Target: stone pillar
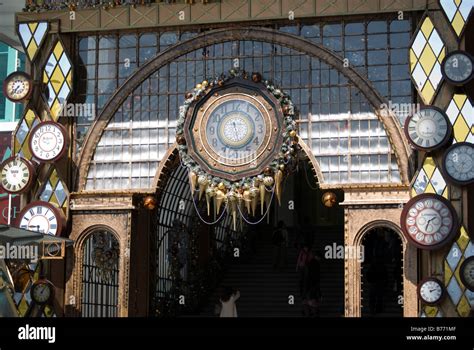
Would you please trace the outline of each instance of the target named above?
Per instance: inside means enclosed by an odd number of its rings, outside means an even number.
[[[74,241],[73,254],[67,254],[66,270],[65,311],[65,316],[81,316],[81,311],[83,246],[90,233],[98,229],[104,229],[113,233],[118,241],[120,246],[119,269],[119,287],[117,316],[122,317],[129,316],[129,282],[131,227],[132,213],[136,206],[132,194],[71,194],[71,217],[72,227],[70,237]]]
[[[367,190],[361,189],[351,189],[345,190],[345,200],[341,203],[345,208],[345,246],[360,247],[365,234],[373,228],[382,227],[388,228],[399,234],[403,244],[403,287],[404,317],[418,317],[418,304],[416,292],[417,278],[417,253],[416,248],[409,246],[400,229],[400,216],[403,206],[409,199],[409,190],[405,188],[386,188],[376,189],[372,188]],[[345,259],[345,317],[361,317],[361,262],[356,259]]]

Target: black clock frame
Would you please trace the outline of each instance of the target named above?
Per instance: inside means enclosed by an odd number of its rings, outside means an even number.
[[[21,221],[24,216],[32,207],[39,206],[43,206],[47,207],[53,212],[57,219],[57,228],[55,236],[60,237],[66,225],[66,221],[62,209],[58,208],[51,203],[44,201],[38,200],[29,203],[21,210],[15,222],[15,227],[20,227]]]
[[[463,186],[468,185],[472,183],[474,183],[474,178],[469,180],[463,181],[458,180],[452,177],[449,173],[446,167],[446,163],[448,155],[455,148],[467,145],[473,148],[474,148],[474,144],[467,142],[460,142],[452,145],[444,152],[442,160],[442,165],[441,169],[442,173],[449,183],[451,183],[459,186]]]
[[[441,195],[428,193],[424,193],[416,196],[412,198],[405,204],[400,217],[400,224],[402,231],[404,235],[411,244],[420,249],[425,250],[435,250],[440,248],[450,243],[459,233],[459,220],[456,212],[454,208],[450,202]],[[408,214],[409,210],[415,202],[417,202],[425,198],[430,198],[434,200],[438,200],[445,204],[451,214],[453,221],[452,229],[445,238],[444,240],[436,244],[428,246],[419,243],[412,238],[406,227],[406,221]]]
[[[61,159],[66,153],[69,147],[69,138],[65,127],[61,124],[57,122],[51,121],[44,121],[39,123],[31,130],[29,139],[28,144],[30,151],[34,158],[41,162],[46,163],[52,163],[57,161]],[[42,159],[37,157],[33,151],[33,145],[32,145],[34,137],[35,132],[45,125],[53,125],[59,129],[63,136],[64,142],[63,149],[53,158],[48,160]]]
[[[33,90],[33,84],[34,82],[31,76],[25,72],[19,71],[15,71],[8,75],[5,79],[3,83],[3,93],[5,97],[9,100],[14,103],[20,103],[24,101],[29,100],[32,94]],[[22,98],[17,100],[15,99],[10,98],[7,92],[7,88],[8,84],[12,78],[12,77],[20,75],[26,78],[26,79],[29,83],[30,87],[28,93]]]
[[[452,85],[457,86],[461,86],[466,84],[474,78],[474,57],[467,52],[465,51],[460,50],[456,50],[447,54],[443,60],[441,64],[441,71],[443,78],[447,80],[446,81]],[[469,58],[470,60],[473,68],[469,77],[461,81],[455,81],[449,78],[446,73],[445,70],[445,65],[448,59],[455,54],[462,54]]]
[[[438,112],[443,116],[446,122],[447,126],[447,131],[445,136],[441,142],[431,147],[425,147],[417,145],[411,138],[408,131],[408,126],[410,122],[413,117],[417,112],[414,113],[408,117],[405,121],[404,127],[404,131],[405,135],[409,142],[411,146],[418,150],[428,152],[435,150],[443,146],[451,140],[452,134],[452,126],[450,121],[446,113],[441,109],[437,107],[433,106],[425,106],[420,108],[420,113],[425,110],[430,109],[436,110]]]
[[[443,301],[447,294],[446,289],[443,283],[438,279],[434,277],[429,277],[422,279],[418,284],[417,289],[417,293],[418,297],[423,303],[427,305],[432,306],[438,305]],[[431,281],[433,281],[440,285],[442,290],[440,298],[435,302],[429,302],[423,299],[421,295],[421,288],[425,283]]]
[[[465,278],[464,275],[464,271],[469,263],[474,262],[474,256],[470,256],[464,260],[460,267],[459,278],[460,276],[461,281],[466,288],[471,291],[474,292],[474,284],[469,284]]]
[[[33,163],[26,159],[22,157],[21,157],[13,156],[15,157],[10,157],[8,158],[0,164],[0,175],[5,165],[14,160],[19,160],[23,162],[27,167],[30,173],[30,176],[24,188],[18,191],[12,191],[3,186],[3,181],[0,181],[0,187],[6,192],[12,194],[20,194],[28,191],[31,187],[34,182],[34,178],[36,173],[36,169]]]
[[[30,289],[30,294],[31,300],[33,300],[36,304],[41,305],[45,305],[51,303],[54,298],[55,292],[55,288],[53,284],[53,283],[46,279],[42,278],[43,279],[39,279],[33,283]],[[50,294],[49,298],[45,301],[44,302],[36,300],[34,297],[34,292],[36,288],[40,286],[41,285],[47,285],[50,290]]]

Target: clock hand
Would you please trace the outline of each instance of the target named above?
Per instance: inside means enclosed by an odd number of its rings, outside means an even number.
[[[430,219],[429,219],[425,227],[425,230],[428,230],[428,227],[432,220],[436,219],[434,218]]]

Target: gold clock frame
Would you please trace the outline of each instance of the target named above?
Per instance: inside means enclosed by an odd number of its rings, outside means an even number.
[[[283,142],[284,115],[279,101],[268,91],[263,83],[257,83],[238,77],[230,80],[222,86],[214,87],[202,98],[191,105],[187,113],[184,128],[184,133],[188,148],[188,153],[204,170],[212,175],[221,177],[233,181],[260,174],[277,156]],[[264,140],[252,157],[246,158],[241,162],[236,162],[217,153],[207,142],[206,131],[206,125],[213,111],[221,104],[234,99],[246,100],[257,108],[265,122],[265,129]]]

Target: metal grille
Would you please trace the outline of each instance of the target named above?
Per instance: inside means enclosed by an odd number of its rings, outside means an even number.
[[[162,298],[166,298],[172,287],[172,280],[170,277],[170,255],[169,251],[170,239],[170,230],[173,225],[173,221],[178,220],[192,230],[196,230],[197,224],[200,220],[197,216],[196,210],[193,204],[188,181],[187,169],[179,165],[171,174],[161,196],[157,210],[156,231],[155,264],[156,268],[154,297],[156,301]],[[226,236],[235,234],[231,229],[232,216],[225,214],[223,218],[217,223],[211,226],[211,240],[215,240],[215,245],[218,251],[223,252],[226,248]],[[200,201],[195,204],[203,217],[205,215],[206,207],[205,201]],[[181,270],[181,276],[185,284],[187,277],[187,262]],[[183,254],[186,254],[187,244],[184,241]],[[183,261],[186,261],[186,256],[183,256]],[[210,222],[214,218],[209,218]]]
[[[97,248],[94,244],[94,240],[98,240],[100,236],[105,238],[104,250],[109,250],[118,247],[118,242],[113,234],[107,231],[96,231],[91,234],[84,243],[83,252],[82,279],[82,290],[81,313],[83,317],[117,317],[119,277],[118,261],[114,264],[107,270],[107,274],[103,274],[103,270],[94,255]]]

